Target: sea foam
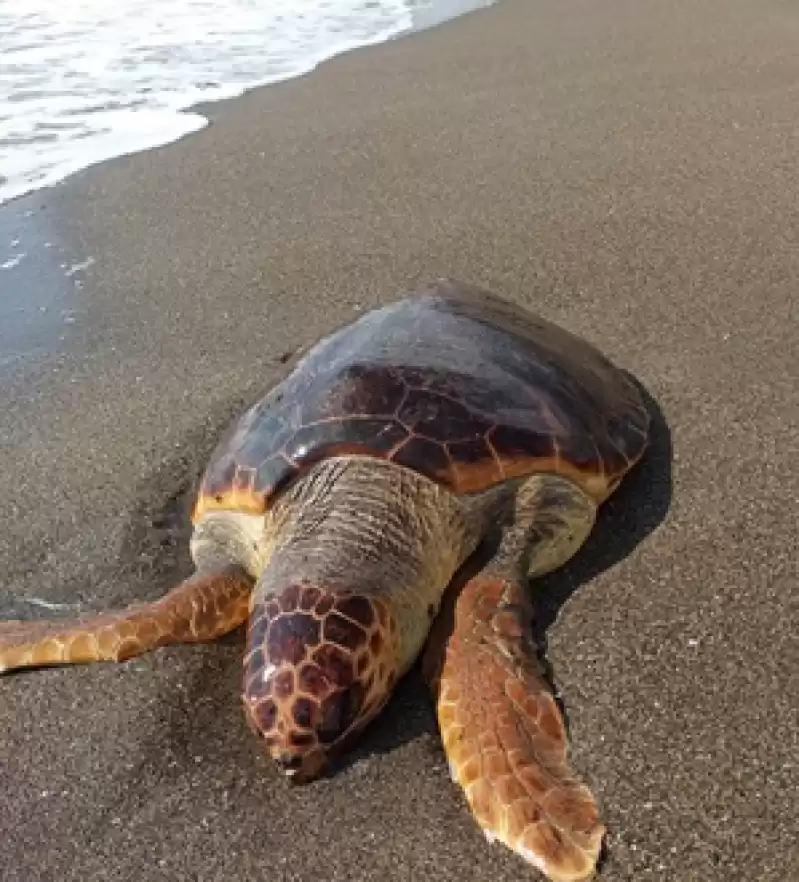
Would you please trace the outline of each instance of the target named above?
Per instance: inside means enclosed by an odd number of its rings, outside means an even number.
[[[306,73],[322,61],[348,49],[384,41],[413,27],[412,10],[434,4],[432,0],[159,0],[23,0],[0,0],[0,203],[63,180],[68,175],[103,160],[173,141],[206,125],[205,117],[185,110],[198,103],[233,97],[254,86],[272,83]]]

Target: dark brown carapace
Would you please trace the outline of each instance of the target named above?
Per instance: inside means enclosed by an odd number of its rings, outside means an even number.
[[[589,343],[489,292],[443,280],[417,294],[364,315],[316,345],[292,372],[247,412],[220,443],[206,470],[193,513],[195,522],[210,510],[264,512],[281,490],[315,463],[332,456],[357,455],[383,458],[417,472],[458,493],[478,492],[510,478],[545,471],[563,475],[601,501],[642,454],[646,445],[649,418],[634,384]]]
[[[398,677],[397,628],[381,600],[352,594],[332,593],[310,584],[295,584],[284,590],[280,596],[253,604],[245,663],[243,698],[249,722],[262,736],[269,753],[283,771],[297,780],[305,780],[319,773],[331,752],[360,730],[381,710]]]

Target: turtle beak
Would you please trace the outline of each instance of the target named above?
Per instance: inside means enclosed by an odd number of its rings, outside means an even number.
[[[299,773],[303,765],[303,757],[284,752],[273,759],[280,772],[289,777],[294,777]]]
[[[273,759],[279,771],[294,784],[306,783],[320,775],[327,762],[324,752],[320,751],[313,751],[303,755],[293,754],[287,751],[274,756]]]

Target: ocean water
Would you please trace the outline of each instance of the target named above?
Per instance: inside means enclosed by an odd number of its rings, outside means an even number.
[[[72,173],[106,159],[174,141],[207,125],[204,116],[186,109],[197,103],[233,97],[248,89],[307,73],[322,61],[348,49],[384,41],[416,27],[426,26],[471,8],[490,5],[491,0],[167,0],[0,0],[0,203],[60,181]]]

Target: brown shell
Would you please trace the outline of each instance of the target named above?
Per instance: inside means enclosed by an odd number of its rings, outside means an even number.
[[[591,345],[518,306],[485,291],[443,279],[381,309],[369,312],[312,347],[286,378],[243,415],[219,445],[208,466],[195,507],[195,520],[210,509],[232,509],[261,513],[288,482],[313,463],[330,456],[352,454],[380,457],[413,469],[458,492],[479,491],[505,479],[543,470],[569,475],[598,500],[604,499],[646,448],[649,417],[634,382]]]

